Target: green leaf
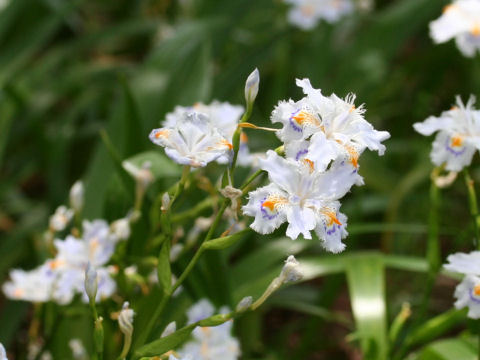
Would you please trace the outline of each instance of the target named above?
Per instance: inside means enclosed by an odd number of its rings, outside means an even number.
[[[206,242],[202,245],[205,249],[210,250],[220,250],[225,249],[231,246],[241,239],[248,233],[251,231],[249,228],[232,235],[219,238],[210,240]]]
[[[134,359],[151,356],[159,356],[169,351],[170,350],[174,349],[188,339],[191,333],[197,325],[191,324],[181,329],[170,335],[160,339],[147,344],[143,346],[135,352]]]
[[[183,169],[171,160],[164,155],[162,151],[147,151],[138,154],[134,156],[127,158],[126,161],[130,162],[136,166],[140,168],[145,162],[149,162],[151,165],[150,169],[155,179],[158,179],[168,177],[179,177]]]
[[[416,359],[420,360],[477,360],[478,358],[477,350],[467,339],[463,339],[454,338],[452,339],[443,340],[432,343],[425,348]]]
[[[170,263],[170,250],[169,241],[164,241],[162,245],[158,259],[158,263],[157,270],[159,284],[164,294],[168,292],[171,288],[172,284],[172,277]]]
[[[356,326],[356,333],[360,339],[360,343],[365,359],[386,359],[388,352],[387,327],[385,292],[385,270],[383,260],[381,254],[373,254],[364,253],[353,256],[345,264],[352,309]]]
[[[124,153],[127,156],[137,153],[143,150],[148,143],[147,133],[143,134],[143,127],[142,129],[143,122],[141,118],[141,115],[136,102],[129,85],[125,77],[121,77],[120,82],[122,86],[124,97],[124,105],[125,109],[124,113],[126,126],[126,135]]]
[[[405,340],[405,348],[409,348],[416,345],[426,343],[440,336],[466,320],[466,309],[461,310],[451,309],[427,321],[421,326],[412,332]]]

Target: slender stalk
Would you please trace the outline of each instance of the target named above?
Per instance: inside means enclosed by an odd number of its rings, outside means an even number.
[[[464,169],[465,182],[467,187],[469,200],[469,205],[471,214],[473,218],[475,235],[475,246],[480,250],[480,220],[478,210],[478,206],[476,193],[473,179],[471,177],[468,169]]]
[[[418,322],[421,322],[427,312],[430,301],[431,295],[440,266],[441,262],[439,242],[439,221],[438,217],[440,193],[439,189],[436,185],[434,180],[432,179],[430,190],[430,208],[429,217],[428,236],[426,254],[428,262],[428,268],[427,279],[424,294],[419,313]]]

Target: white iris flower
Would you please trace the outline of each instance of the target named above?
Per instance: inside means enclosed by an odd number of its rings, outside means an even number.
[[[165,148],[165,153],[174,161],[180,164],[195,167],[204,167],[210,162],[217,159],[222,156],[231,156],[233,147],[230,141],[226,137],[221,134],[219,130],[207,115],[195,112],[183,114],[173,127],[166,127],[152,130],[150,134],[150,140],[154,143]]]
[[[302,88],[306,96],[296,103],[292,100],[280,102],[273,112],[271,119],[273,123],[279,122],[283,124],[283,128],[277,133],[280,139],[285,142],[286,151],[289,152],[289,147],[299,147],[298,141],[303,141],[304,152],[309,154],[308,158],[315,163],[315,167],[320,171],[326,169],[332,160],[347,159],[354,167],[358,167],[358,159],[362,152],[367,148],[383,155],[385,147],[381,142],[391,137],[388,132],[375,130],[371,124],[366,121],[363,115],[365,111],[363,106],[358,107],[354,105],[355,96],[351,94],[344,100],[333,94],[329,97],[323,96],[320,90],[312,88],[309,79],[297,80],[297,85]]]
[[[457,104],[449,110],[444,112],[438,117],[431,116],[423,122],[414,124],[414,129],[421,134],[427,136],[431,135],[436,132],[438,133],[433,144],[433,148],[430,155],[433,163],[438,166],[445,164],[446,170],[458,172],[466,166],[470,165],[473,156],[476,150],[480,149],[480,111],[474,109],[475,98],[472,95],[465,106],[459,97],[457,97]]]
[[[176,127],[178,122],[182,120],[186,114],[194,112],[205,114],[210,120],[212,124],[227,141],[232,143],[232,139],[241,117],[244,111],[243,107],[239,105],[233,105],[227,102],[214,101],[209,104],[197,103],[190,107],[176,106],[173,112],[167,114],[166,119],[162,125],[167,128],[172,128]],[[237,164],[241,166],[249,166],[251,161],[247,143],[248,139],[242,132],[238,157]],[[231,159],[227,154],[216,159],[217,163],[226,164]]]
[[[464,274],[466,276],[457,287],[454,294],[455,298],[457,299],[454,305],[457,309],[468,307],[468,317],[475,319],[480,319],[480,251],[474,251],[467,254],[465,253],[458,253],[448,256],[449,263],[443,266],[444,268],[450,271]]]
[[[480,0],[458,0],[445,7],[442,15],[437,20],[430,22],[430,34],[435,43],[444,43],[455,37],[456,44],[460,51],[467,57],[473,57],[480,48]]]
[[[250,227],[262,234],[267,234],[272,232],[285,222],[289,223],[285,234],[294,240],[301,234],[307,239],[311,239],[311,231],[314,230],[323,242],[324,247],[329,251],[336,253],[342,251],[346,246],[340,241],[347,236],[346,226],[347,217],[339,212],[340,204],[338,200],[348,192],[353,184],[363,184],[362,179],[355,170],[344,162],[336,162],[326,172],[320,172],[315,169],[312,161],[306,158],[301,161],[293,159],[284,159],[271,150],[267,152],[267,158],[260,160],[261,168],[268,172],[271,184],[249,193],[249,202],[243,208],[243,213],[256,218]]]

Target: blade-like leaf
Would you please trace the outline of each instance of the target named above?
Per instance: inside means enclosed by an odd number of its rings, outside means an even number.
[[[356,325],[356,332],[359,337],[364,356],[369,359],[386,359],[388,351],[387,328],[385,293],[385,271],[383,259],[380,254],[360,254],[350,257],[349,261],[345,264],[352,309]]]

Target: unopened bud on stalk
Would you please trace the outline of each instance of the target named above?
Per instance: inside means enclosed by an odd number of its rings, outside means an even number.
[[[120,240],[125,240],[129,238],[131,233],[130,226],[130,219],[128,218],[122,218],[115,221],[111,224],[111,230],[114,235]]]
[[[236,312],[242,312],[247,310],[252,304],[253,300],[252,296],[246,296],[248,297],[244,297],[237,305],[236,308]]]
[[[165,337],[170,335],[176,331],[176,322],[174,321],[168,324],[164,330],[161,335],[161,338]]]
[[[69,196],[70,206],[77,214],[81,212],[84,206],[84,187],[83,182],[79,180],[74,183],[70,190]]]
[[[97,291],[98,286],[97,273],[94,267],[94,265],[93,267],[89,261],[85,272],[85,290],[91,303],[95,303]]]
[[[129,308],[129,302],[124,302],[122,309],[118,317],[118,321],[120,329],[125,336],[127,336],[131,337],[133,332],[133,318],[135,314],[133,310]]]
[[[281,280],[283,284],[289,283],[290,282],[294,282],[298,281],[302,279],[304,275],[301,269],[300,264],[295,258],[293,255],[290,255],[285,262],[285,264],[281,272],[280,277]]]
[[[166,191],[162,196],[162,200],[161,211],[165,212],[169,210],[171,200],[169,195]]]
[[[260,79],[259,75],[259,71],[256,67],[255,69],[248,77],[245,86],[245,98],[247,105],[248,108],[250,108],[255,100],[258,93]]]

